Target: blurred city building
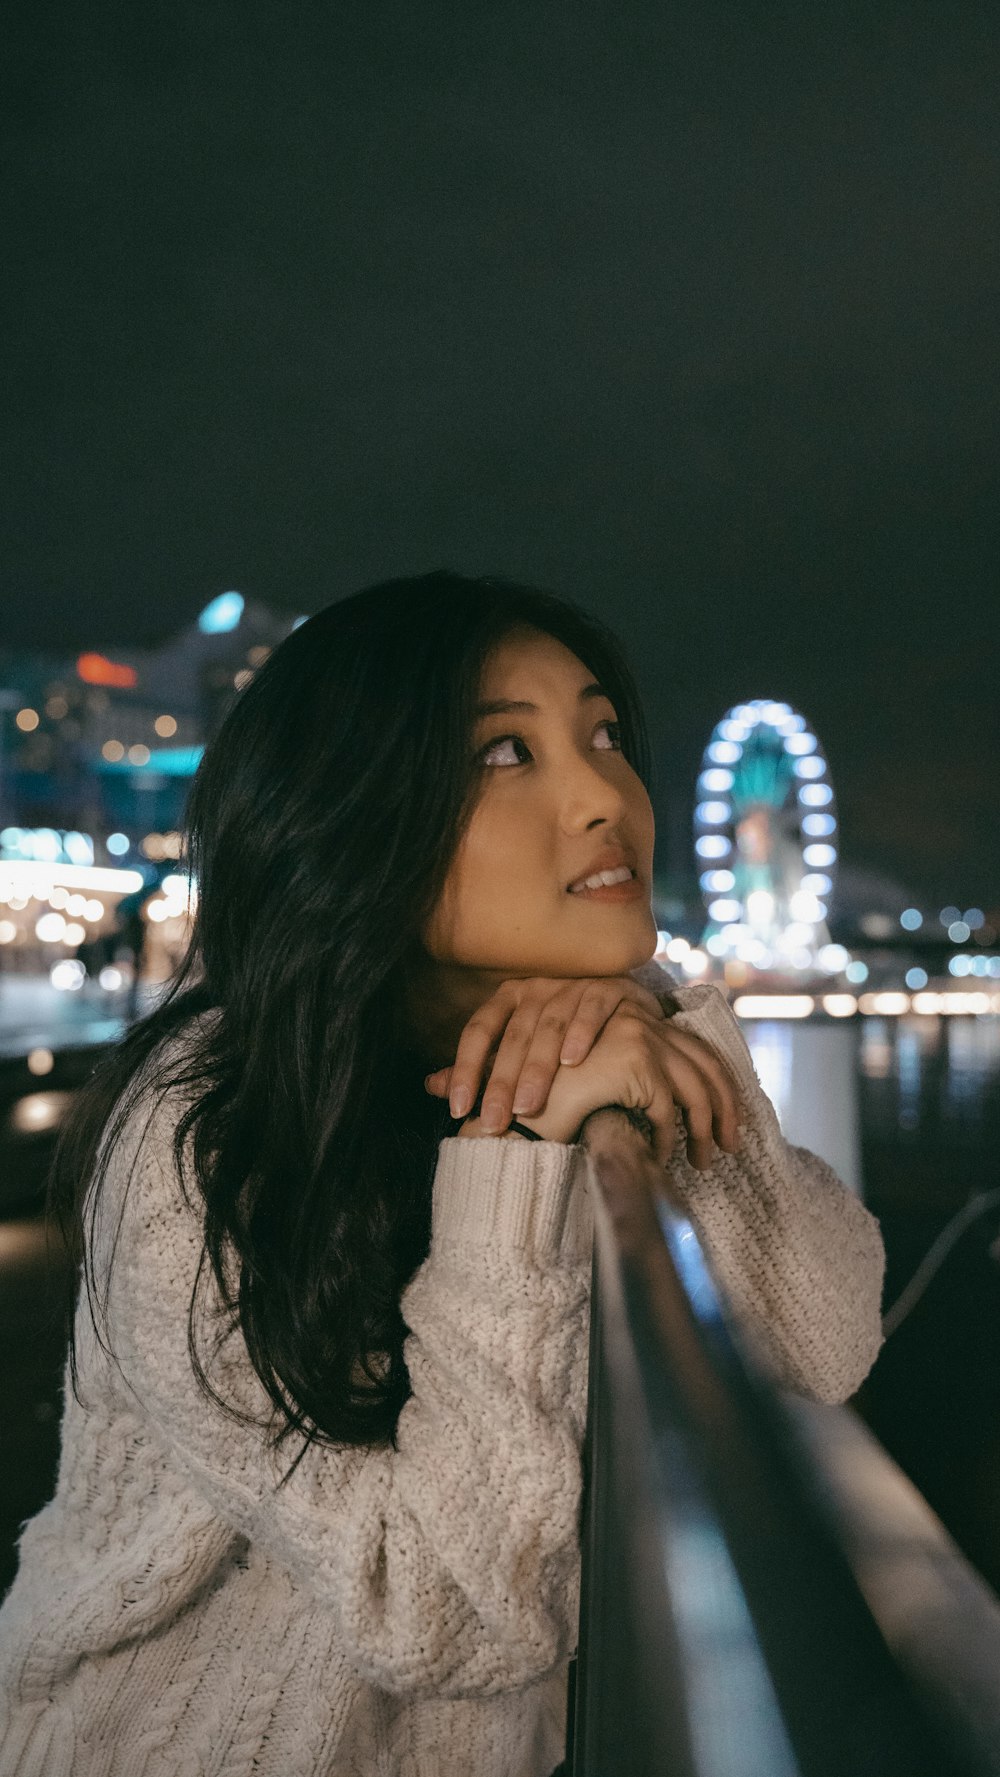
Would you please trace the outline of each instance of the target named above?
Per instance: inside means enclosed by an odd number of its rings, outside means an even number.
[[[114,865],[124,859],[177,857],[184,802],[204,746],[215,732],[234,696],[276,645],[303,619],[293,620],[235,592],[225,592],[206,606],[194,622],[153,649],[96,645],[69,656],[0,649],[0,831],[8,835],[3,851],[10,853],[10,829],[83,833],[93,842],[90,862]]]
[[[139,972],[150,985],[167,980],[184,951],[196,893],[186,874],[183,852],[183,810],[202,752],[236,696],[276,646],[301,622],[230,591],[211,601],[190,625],[150,650],[96,644],[71,656],[0,649],[0,969],[8,982],[4,1003],[19,999],[14,982],[38,982],[86,1003],[95,988],[100,999],[133,1010]]]

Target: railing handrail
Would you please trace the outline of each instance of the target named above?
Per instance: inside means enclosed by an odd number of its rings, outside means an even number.
[[[904,1777],[1000,1777],[1000,1748],[971,1716],[958,1687],[931,1683],[934,1662],[901,1658],[862,1587],[813,1442],[796,1433],[796,1417],[731,1331],[692,1228],[666,1203],[664,1174],[623,1120],[604,1120],[588,1157],[595,1226],[580,1635],[568,1723],[569,1767],[574,1777]]]

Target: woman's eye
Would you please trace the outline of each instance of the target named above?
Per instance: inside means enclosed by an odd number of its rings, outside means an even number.
[[[615,720],[604,720],[598,727],[605,730],[611,735],[611,746],[600,750],[621,750],[622,740],[621,722]]]
[[[480,751],[480,763],[484,766],[521,766],[531,760],[531,753],[518,734],[502,734],[496,741],[489,741]],[[601,753],[622,753],[622,722],[611,719],[600,722],[593,738],[593,743]]]
[[[512,749],[520,748],[523,753],[529,753],[525,743],[517,736],[503,736],[489,743],[482,750],[479,757],[482,764],[487,765],[496,763],[492,756],[504,748]],[[523,763],[521,759],[516,758],[512,760],[508,758],[499,762],[506,765]]]

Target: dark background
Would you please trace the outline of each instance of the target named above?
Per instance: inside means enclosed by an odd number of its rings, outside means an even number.
[[[8,361],[0,551],[0,628],[6,646],[153,645],[230,586],[297,615],[383,576],[444,566],[524,577],[578,597],[619,629],[636,663],[658,746],[660,846],[688,855],[692,778],[713,724],[737,698],[775,695],[806,713],[831,761],[846,862],[893,877],[929,905],[998,903],[997,425],[1000,10],[993,4],[619,4],[398,0],[280,6],[202,0],[125,6],[15,0],[3,13],[4,270],[0,331]]]

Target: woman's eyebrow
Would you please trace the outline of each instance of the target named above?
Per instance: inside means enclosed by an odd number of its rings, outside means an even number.
[[[538,713],[538,706],[532,702],[500,699],[478,704],[474,713],[477,720],[493,715],[517,712],[527,712]],[[593,681],[581,689],[579,696],[580,701],[596,698],[606,698],[611,701],[603,687]]]

